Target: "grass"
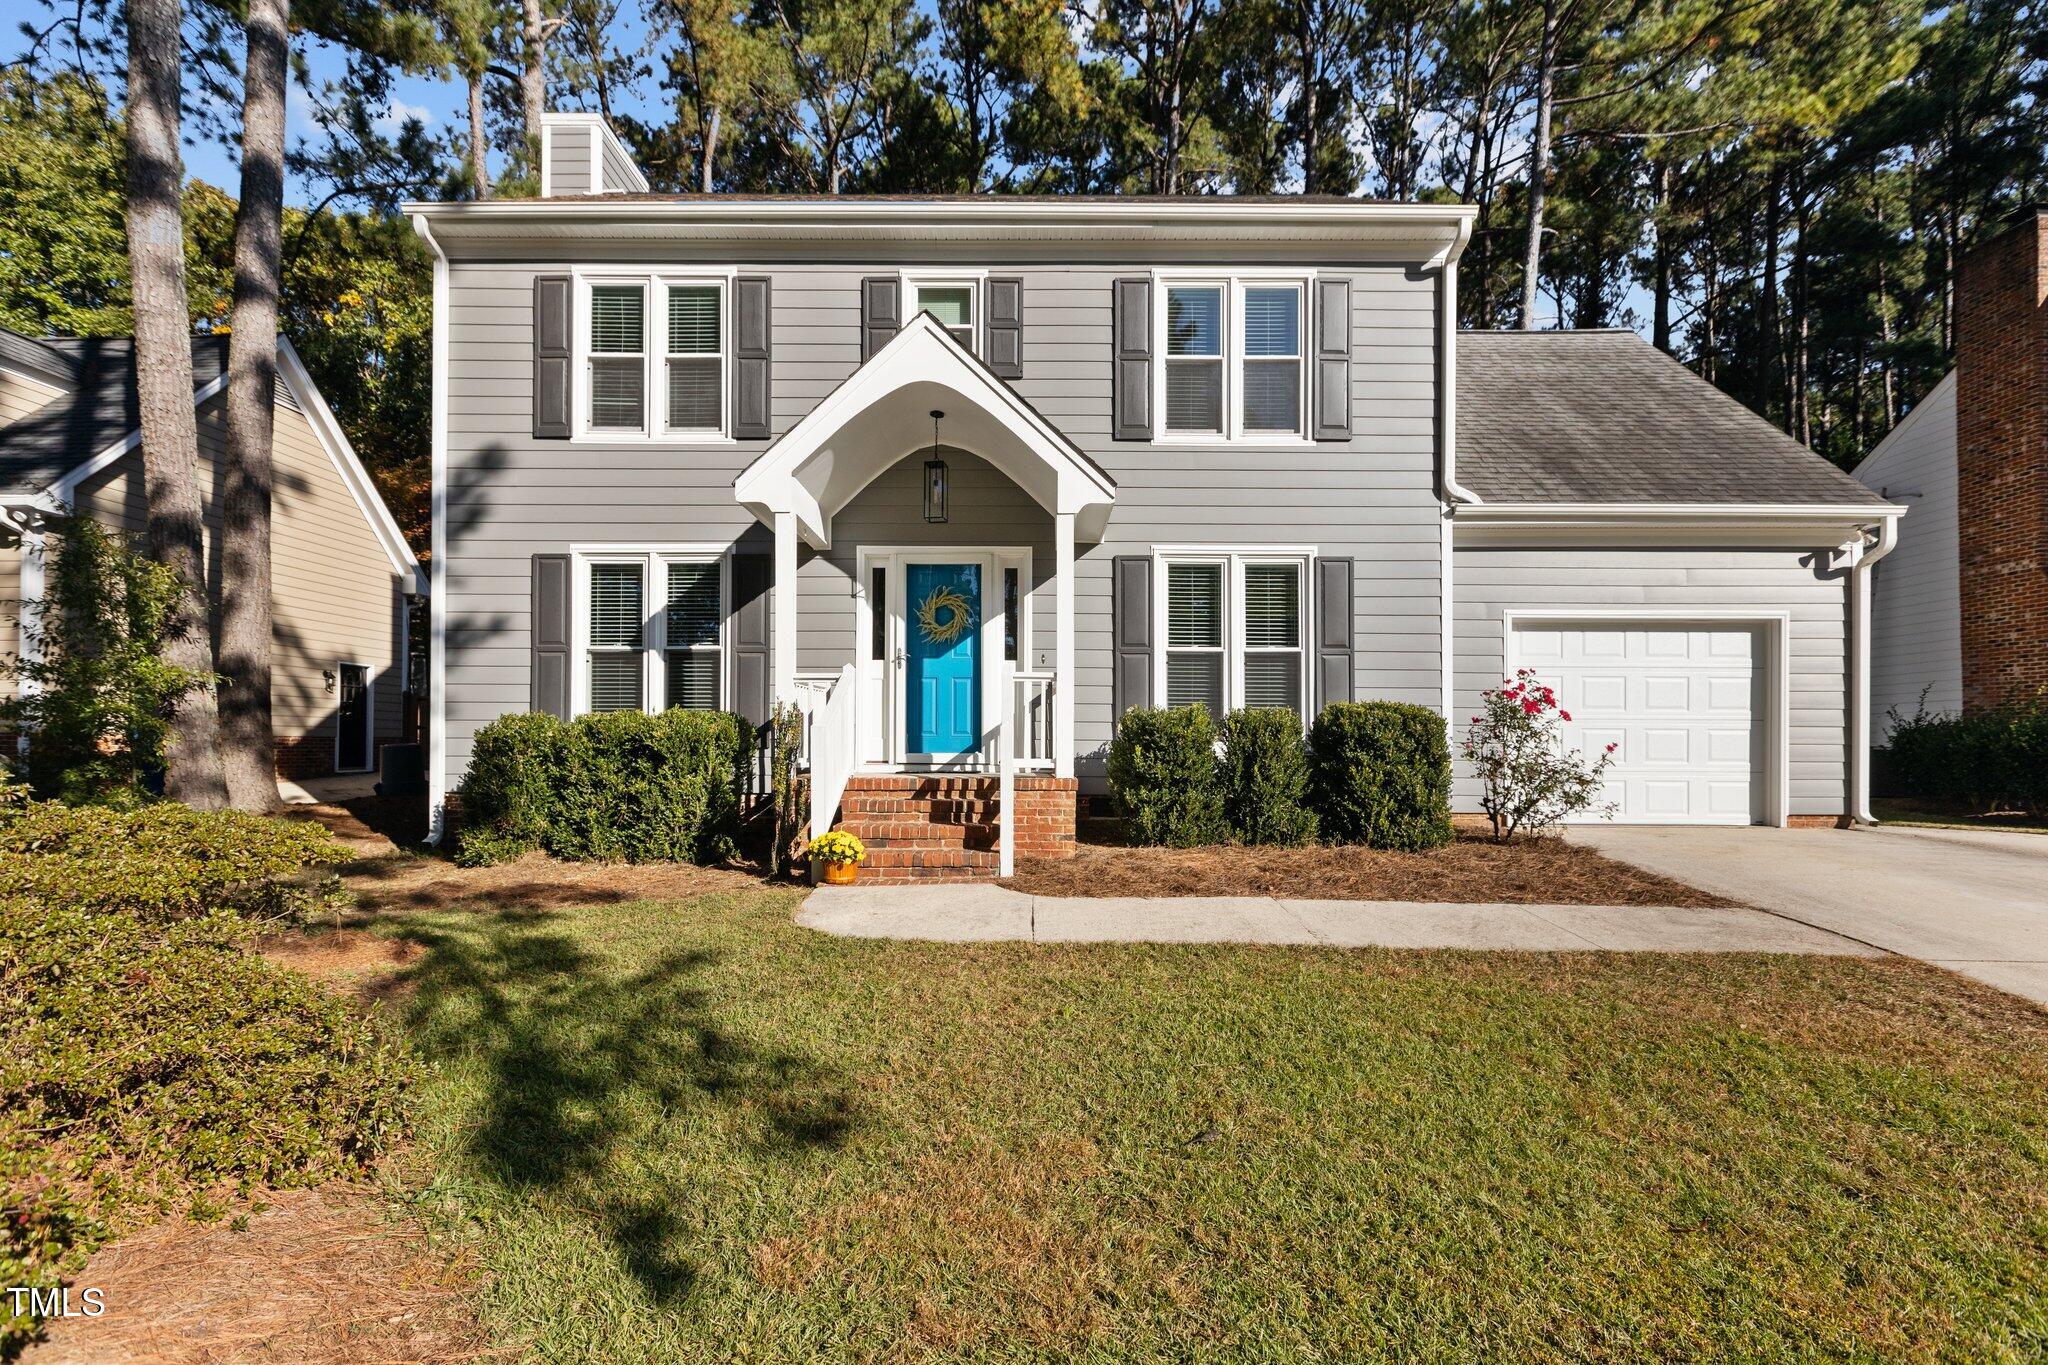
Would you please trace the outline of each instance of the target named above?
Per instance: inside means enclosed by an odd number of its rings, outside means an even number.
[[[2048,1017],[1996,993],[1907,962],[1777,957],[1544,956],[1252,948],[957,946],[834,940],[792,926],[798,894],[734,880],[685,900],[389,911],[377,929],[418,943],[393,1001],[429,1074],[419,1097],[423,1203],[466,1225],[488,1275],[481,1309],[505,1344],[559,1360],[1215,1360],[1917,1357],[2041,1359],[2048,1340]]]
[[[1872,798],[1872,812],[1881,823],[1949,829],[1999,829],[2048,834],[2048,822],[2016,811],[1983,813],[1938,806],[1903,798]]]
[[[1521,838],[1505,844],[1467,831],[1445,847],[1412,853],[1343,846],[1285,848],[1224,845],[1184,849],[1126,846],[1101,840],[1099,832],[1086,829],[1073,857],[1061,860],[1020,860],[1016,875],[1004,884],[1032,895],[1081,897],[1274,895],[1304,898],[1469,903],[1549,903],[1699,907],[1726,906],[1733,902],[1556,837]]]

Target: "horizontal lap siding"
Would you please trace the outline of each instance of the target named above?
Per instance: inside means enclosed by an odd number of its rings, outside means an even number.
[[[1304,545],[1357,559],[1358,694],[1435,704],[1440,693],[1440,545],[1434,489],[1434,279],[1393,265],[1353,269],[1353,439],[1302,447],[1173,447],[1110,441],[1110,281],[1149,269],[1152,262],[1037,265],[992,257],[962,263],[1024,278],[1024,374],[1017,391],[1120,483],[1103,543],[1081,546],[1076,584],[1077,734],[1085,773],[1098,774],[1109,731],[1109,565],[1113,557],[1167,544]],[[450,265],[448,513],[448,729],[451,784],[464,770],[472,731],[495,715],[526,709],[530,556],[582,543],[729,543],[745,533],[749,548],[769,550],[771,538],[732,498],[731,481],[767,443],[718,444],[537,442],[530,438],[531,298],[533,276],[567,270],[570,262],[501,245],[492,258]],[[799,669],[830,672],[852,656],[854,610],[849,578],[860,544],[1029,544],[1034,548],[1033,646],[1047,650],[1054,643],[1051,519],[991,468],[985,490],[965,457],[957,463],[950,525],[926,528],[920,513],[924,431],[905,433],[908,456],[840,513],[827,554],[804,553],[800,570]],[[694,257],[773,275],[772,429],[786,432],[859,365],[860,279],[901,264],[780,264],[767,267],[734,254]],[[639,266],[691,260],[606,242],[585,259]]]
[[[1873,733],[1881,744],[1888,733],[1888,712],[1914,715],[1924,693],[1929,711],[1957,711],[1962,706],[1962,673],[1958,501],[1956,381],[1951,374],[1854,471],[1859,480],[1907,507],[1895,549],[1874,567],[1871,704]]]
[[[398,737],[402,706],[396,599],[404,584],[357,502],[302,412],[279,403],[275,411],[272,545],[273,601],[273,701],[275,730],[279,739],[333,736],[336,697],[328,692],[323,674],[343,661],[369,665],[375,686],[376,731],[383,740]],[[140,535],[148,523],[139,450],[126,456],[79,488],[79,506],[100,522]],[[198,412],[199,444],[206,465],[205,496],[210,575],[218,582],[221,479],[226,457],[225,396],[210,399]]]
[[[1684,549],[1542,548],[1458,548],[1454,563],[1455,634],[1454,741],[1463,736],[1466,718],[1477,712],[1483,689],[1499,684],[1503,668],[1503,612],[1583,608],[1609,613],[1636,607],[1789,613],[1790,814],[1835,816],[1844,812],[1845,698],[1845,579],[1816,572],[1816,554],[1774,549]],[[1459,810],[1477,810],[1477,793],[1461,766],[1453,797]]]
[[[556,126],[547,133],[549,192],[554,195],[574,195],[587,194],[593,191],[592,163],[590,157],[591,137],[589,128]]]
[[[59,388],[36,378],[10,370],[0,369],[0,427],[13,422],[34,412],[64,391]]]

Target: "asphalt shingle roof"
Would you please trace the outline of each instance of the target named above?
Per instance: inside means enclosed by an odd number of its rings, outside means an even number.
[[[74,388],[0,431],[0,491],[23,492],[40,490],[134,431],[140,423],[130,338],[29,338],[0,334],[62,356],[73,365]],[[200,335],[192,338],[195,392],[219,377],[226,366],[228,338],[224,335]]]
[[[1877,504],[1880,496],[1629,330],[1462,333],[1457,340],[1457,481],[1487,502],[1520,503]]]

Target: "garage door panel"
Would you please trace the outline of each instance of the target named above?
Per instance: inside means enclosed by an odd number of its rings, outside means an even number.
[[[1574,717],[1562,726],[1567,744],[1594,761],[1612,744],[1614,761],[1603,782],[1617,821],[1675,823],[1748,823],[1764,817],[1763,717],[1766,709],[1757,631],[1725,626],[1590,623],[1515,632],[1514,659],[1556,690],[1561,707]]]

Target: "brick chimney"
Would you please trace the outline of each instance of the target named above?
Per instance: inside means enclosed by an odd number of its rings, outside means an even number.
[[[1966,711],[2048,687],[2048,208],[2033,208],[2002,233],[1972,250],[1959,264],[1956,287],[1958,497],[1960,549],[1962,687]]]

